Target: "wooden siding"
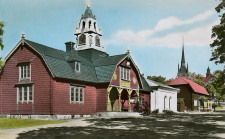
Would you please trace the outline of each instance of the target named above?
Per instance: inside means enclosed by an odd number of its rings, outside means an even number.
[[[28,113],[32,112],[32,104],[31,102],[25,103],[21,103],[19,102],[17,106],[17,89],[18,88],[14,87],[19,81],[19,67],[17,67],[18,62],[19,63],[26,62],[31,62],[31,82],[33,82],[34,91],[33,94],[34,94],[33,99],[34,101],[33,110],[35,114],[49,114],[50,112],[49,106],[50,104],[50,96],[49,94],[50,90],[49,85],[50,87],[50,81],[51,79],[49,74],[40,57],[32,50],[27,46],[26,45],[18,47],[18,48],[9,58],[6,62],[1,76],[1,95],[0,100],[1,108],[0,113],[8,114],[12,114],[16,112],[18,110],[19,113]]]
[[[111,83],[109,84],[113,85],[120,86],[120,66],[126,67],[130,68],[130,88],[132,88],[137,89],[138,87],[138,77],[137,73],[136,73],[134,68],[135,68],[133,64],[132,64],[130,60],[130,65],[128,65],[130,66],[126,65],[126,61],[128,60],[125,60],[121,62],[116,68],[114,74],[116,74],[116,79],[112,77]],[[136,81],[136,82],[133,81],[137,80]]]

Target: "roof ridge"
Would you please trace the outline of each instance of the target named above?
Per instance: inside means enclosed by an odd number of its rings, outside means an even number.
[[[42,46],[52,49],[63,52],[67,53],[65,51],[51,47],[46,45],[42,44],[32,41],[25,39],[23,40],[33,43],[35,43]]]

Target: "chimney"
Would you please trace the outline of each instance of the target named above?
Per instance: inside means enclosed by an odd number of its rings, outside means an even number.
[[[74,47],[75,43],[73,42],[67,42],[65,43],[66,47],[66,52],[68,52],[74,50]]]

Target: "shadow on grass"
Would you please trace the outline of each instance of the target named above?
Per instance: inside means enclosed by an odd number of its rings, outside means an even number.
[[[159,139],[169,138],[173,139],[188,138],[194,139],[207,138],[216,138],[210,135],[216,134],[225,133],[224,125],[217,125],[213,122],[220,121],[225,122],[225,115],[214,115],[210,114],[198,115],[187,115],[183,114],[181,115],[155,115],[147,117],[137,118],[104,118],[86,119],[85,121],[92,123],[92,125],[87,127],[67,127],[45,128],[37,130],[20,133],[18,139],[42,139],[40,138],[49,139],[108,139],[112,139],[116,138],[123,139],[129,139],[150,138]]]

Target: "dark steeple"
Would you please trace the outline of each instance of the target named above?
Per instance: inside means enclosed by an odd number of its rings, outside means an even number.
[[[188,62],[187,64],[187,74],[188,72]]]
[[[210,71],[209,65],[207,69],[206,77],[211,74]]]
[[[181,65],[180,68],[178,63],[178,70],[177,77],[187,77],[188,75],[188,65],[187,63],[187,67],[186,69],[185,60],[184,46],[184,42],[183,40],[182,53],[181,61]]]
[[[184,63],[185,63],[184,48],[184,46],[183,44],[182,53],[181,64]]]

